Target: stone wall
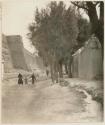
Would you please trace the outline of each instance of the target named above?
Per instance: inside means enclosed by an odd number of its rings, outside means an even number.
[[[23,52],[24,47],[23,49],[22,37],[19,35],[14,35],[12,36],[7,36],[7,39],[10,52],[13,64],[14,68],[26,70],[29,70],[25,60],[24,51]]]
[[[2,35],[2,68],[3,72],[8,72],[12,70],[13,68],[13,64],[10,52],[8,45],[8,43],[5,35]]]
[[[99,42],[95,37],[93,40],[93,37],[87,41],[84,47],[83,47],[76,52],[73,56],[73,63],[72,67],[73,77],[77,77],[81,78],[92,79],[100,77],[102,77],[103,70],[102,55],[101,46]]]
[[[31,53],[27,50],[25,49],[23,45],[22,38],[20,35],[16,35],[8,36],[3,35],[2,38],[2,56],[3,60],[2,58],[3,63],[2,67],[5,67],[3,68],[5,73],[13,72],[15,71],[16,73],[16,70],[20,70],[31,71],[35,69],[42,69],[43,67],[43,63],[41,59],[39,58],[41,57],[35,56],[37,55]]]
[[[34,55],[24,48],[24,54],[25,58],[28,68],[28,69],[32,71],[33,69],[38,67],[36,64],[36,59]]]

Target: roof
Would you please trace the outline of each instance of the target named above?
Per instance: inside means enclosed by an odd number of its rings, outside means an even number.
[[[85,42],[84,46],[77,50],[72,56],[74,56],[84,51],[86,47],[87,48],[96,49],[100,49],[101,47],[101,45],[98,39],[99,38],[97,38],[93,35]]]

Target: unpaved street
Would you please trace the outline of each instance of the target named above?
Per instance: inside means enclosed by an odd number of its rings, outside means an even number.
[[[88,122],[101,121],[102,119],[102,114],[100,108],[100,104],[94,101],[90,100],[89,101],[88,95],[87,95],[82,92],[77,91],[75,88],[65,87],[61,87],[61,86],[57,84],[51,85],[51,81],[50,80],[46,80],[38,82],[37,83],[36,85],[32,85],[30,84],[21,86],[17,85],[15,79],[14,82],[10,87],[9,82],[11,81],[7,81],[2,87],[2,122],[5,123],[37,123],[60,122]],[[94,108],[93,111],[92,113],[92,108]]]

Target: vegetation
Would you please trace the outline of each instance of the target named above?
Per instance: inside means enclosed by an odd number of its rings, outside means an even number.
[[[77,16],[77,18],[78,22],[77,20],[78,24],[78,32],[79,30],[77,38],[77,42],[73,48],[73,53],[83,46],[84,46],[84,43],[90,38],[91,34],[91,26],[90,22],[86,19],[85,19],[81,16],[82,15],[78,13]]]
[[[39,11],[37,7],[35,14],[35,19],[33,23],[29,25],[29,37],[32,42],[32,43],[38,51],[39,56],[41,56],[45,65],[50,67],[52,81],[54,81],[58,82],[58,77],[63,78],[62,67],[63,65],[65,68],[66,74],[68,74],[68,77],[72,77],[71,69],[72,59],[72,54],[78,49],[82,46],[83,46],[85,41],[89,39],[90,35],[94,33],[98,38],[100,41],[103,50],[103,23],[104,25],[103,18],[103,2],[72,2],[73,6],[71,6],[67,8],[65,4],[62,1],[58,3],[55,1],[48,3],[48,5],[44,10],[44,8]],[[90,22],[85,19],[79,14],[79,10],[76,10],[75,6],[77,6],[78,8],[82,8],[88,15],[90,19]],[[99,19],[97,13],[96,8],[99,5],[100,10],[100,14]]]
[[[89,17],[91,24],[91,28],[92,26],[91,30],[91,34],[92,34],[94,33],[99,40],[100,41],[102,48],[103,53],[104,51],[104,2],[102,1],[85,1],[81,2],[70,2],[79,9],[83,9]],[[98,17],[98,13],[100,11],[99,15]],[[98,6],[98,10],[97,8]]]
[[[53,82],[55,79],[57,83],[58,81],[58,76],[61,77],[63,77],[62,70],[62,65],[65,64],[67,68],[69,77],[71,77],[71,69],[72,57],[71,55],[73,46],[75,45],[77,36],[78,34],[77,18],[75,13],[75,9],[72,7],[66,8],[65,4],[63,2],[59,2],[57,5],[57,2],[51,2],[46,9],[42,9],[40,12],[37,8],[36,10],[35,17],[35,22],[30,25],[29,27],[30,33],[30,38],[33,44],[38,49],[39,53],[40,56],[42,57],[45,64],[50,66],[51,75]]]

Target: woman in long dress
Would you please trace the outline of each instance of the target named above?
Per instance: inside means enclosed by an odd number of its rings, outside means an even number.
[[[21,83],[23,86],[23,78],[22,80],[23,76],[19,73],[18,78],[18,82],[19,86]]]

